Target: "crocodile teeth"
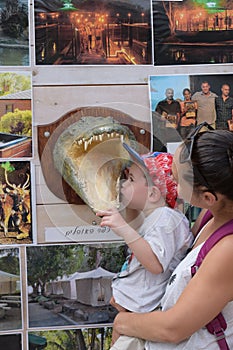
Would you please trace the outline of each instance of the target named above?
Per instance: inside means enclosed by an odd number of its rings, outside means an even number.
[[[80,146],[84,145],[83,146],[83,148],[86,153],[87,150],[89,145],[91,145],[93,141],[100,142],[102,142],[104,135],[104,134],[100,134],[98,135],[94,135],[89,138],[91,139],[81,139],[74,141]],[[121,142],[125,141],[124,140],[124,136],[125,135],[121,134],[115,132],[111,132],[113,133],[105,133],[105,138],[107,136],[108,140],[110,138],[120,138]]]

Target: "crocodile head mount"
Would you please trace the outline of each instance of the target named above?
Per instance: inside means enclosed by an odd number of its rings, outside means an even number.
[[[126,126],[121,124],[111,117],[89,117],[83,117],[78,121],[72,124],[61,133],[55,144],[53,152],[54,165],[63,178],[70,186],[94,212],[112,207],[119,207],[119,195],[120,183],[122,172],[129,162],[129,156],[122,145],[123,140],[137,150],[137,144],[136,139],[132,131]]]

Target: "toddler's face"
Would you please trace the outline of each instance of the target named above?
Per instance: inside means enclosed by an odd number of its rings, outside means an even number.
[[[142,210],[143,210],[148,196],[149,187],[144,173],[142,169],[135,164],[131,164],[133,165],[128,169],[127,175],[127,179],[123,182],[121,190],[122,200],[123,204],[129,208],[133,209]]]

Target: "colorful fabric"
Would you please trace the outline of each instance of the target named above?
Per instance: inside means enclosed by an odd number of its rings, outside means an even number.
[[[172,165],[173,157],[171,154],[163,152],[155,152],[153,153],[149,153],[141,156],[143,160],[151,178],[156,187],[158,187],[162,195],[166,200],[167,204],[171,207],[174,208],[176,204],[177,194],[177,186],[176,182],[172,179]]]

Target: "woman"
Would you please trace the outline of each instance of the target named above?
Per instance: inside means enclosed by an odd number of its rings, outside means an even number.
[[[197,111],[197,102],[191,100],[191,93],[190,89],[186,88],[183,91],[184,101],[180,101],[181,110],[181,114],[179,127],[179,131],[182,138],[183,139],[185,139],[188,135],[195,127],[196,123]]]
[[[195,129],[186,142],[182,144],[176,152],[173,167],[173,173],[178,183],[179,195],[192,204],[210,210],[213,216],[198,234],[191,251],[178,266],[171,277],[161,304],[161,311],[141,314],[121,312],[116,317],[114,323],[114,338],[117,338],[117,334],[139,337],[147,340],[146,345],[146,350],[181,349],[202,349],[215,350],[219,349],[216,337],[208,332],[205,326],[221,312],[225,318],[227,325],[225,334],[229,349],[233,349],[233,266],[232,262],[233,250],[233,235],[226,236],[214,246],[204,259],[200,267],[192,279],[191,274],[191,266],[195,263],[198,253],[206,240],[220,227],[233,219],[233,133],[221,130],[211,130],[204,132],[200,132],[204,124],[211,129],[208,123],[202,123]]]

